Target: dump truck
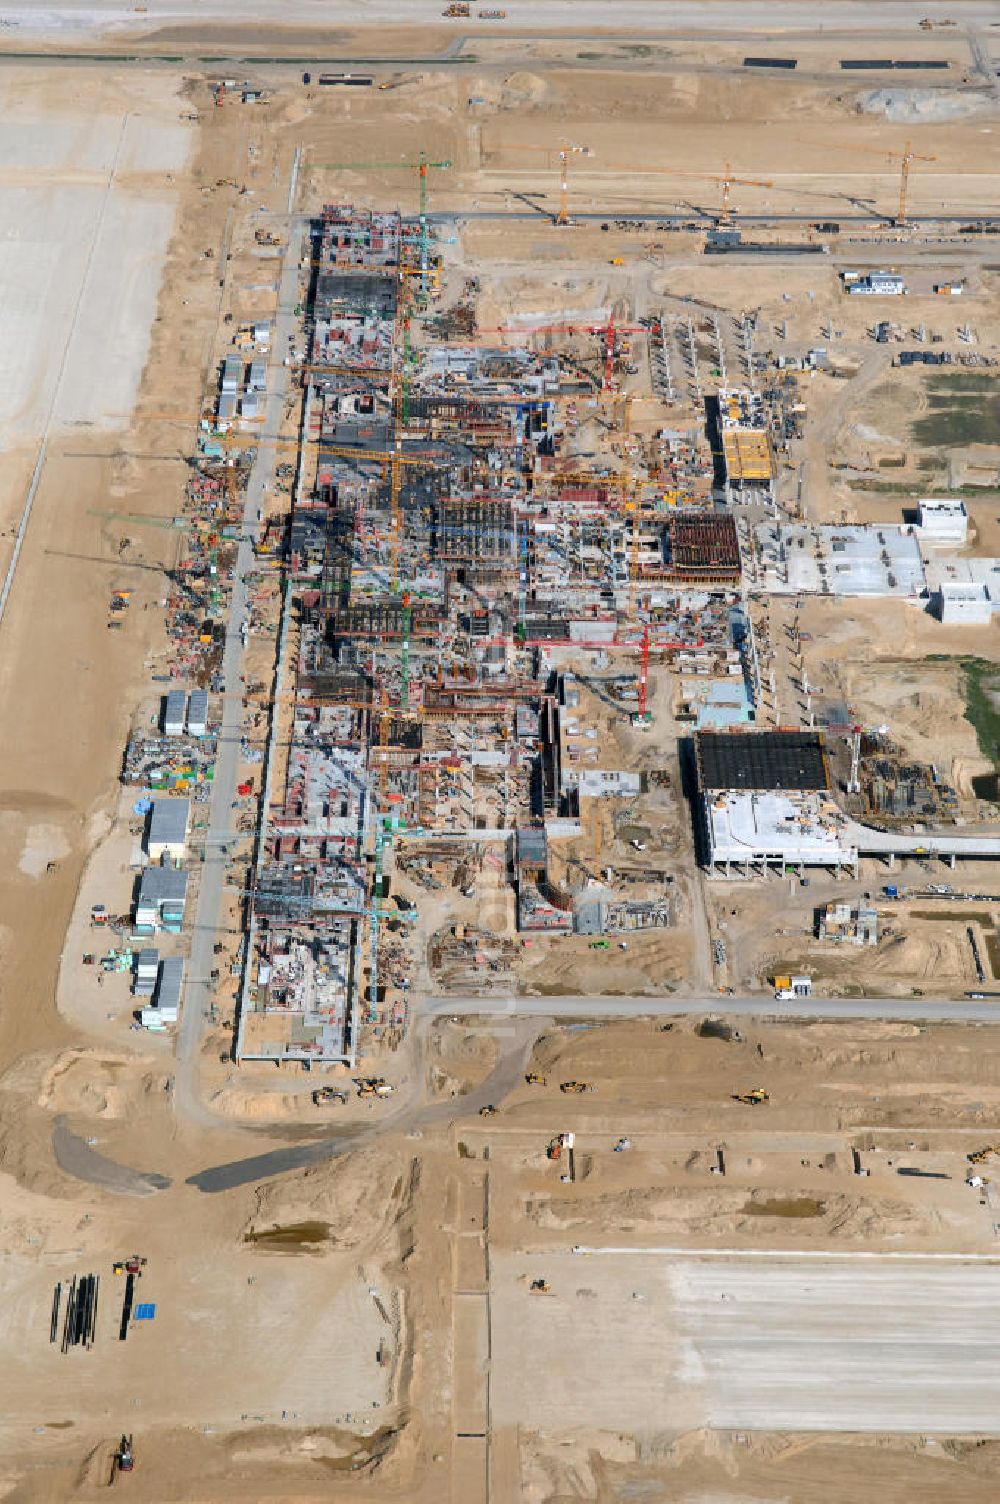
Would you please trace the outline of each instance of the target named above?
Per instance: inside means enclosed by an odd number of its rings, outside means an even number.
[[[560,1086],[560,1091],[565,1094],[582,1094],[588,1092],[592,1092],[596,1089],[592,1084],[573,1080],[561,1083]]]
[[[547,1078],[537,1073],[532,1072],[525,1074],[525,1082],[529,1085],[536,1085],[545,1086],[547,1083]]]

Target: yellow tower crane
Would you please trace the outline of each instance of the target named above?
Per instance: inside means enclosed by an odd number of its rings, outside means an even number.
[[[559,166],[559,196],[558,207],[552,221],[555,226],[570,224],[569,207],[569,171],[571,159],[576,155],[587,156],[595,155],[591,147],[562,141],[559,146],[545,146],[530,144],[509,144],[499,143],[487,149],[491,150],[528,151],[545,153],[550,166],[553,157],[557,157]]]

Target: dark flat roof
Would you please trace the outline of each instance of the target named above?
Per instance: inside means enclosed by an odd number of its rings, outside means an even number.
[[[694,743],[699,786],[704,791],[735,790],[803,791],[829,788],[829,772],[822,734],[810,731],[732,733],[695,732]]]

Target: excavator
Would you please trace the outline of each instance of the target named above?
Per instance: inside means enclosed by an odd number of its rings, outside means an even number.
[[[743,1104],[753,1106],[766,1104],[771,1100],[768,1092],[761,1088],[755,1088],[748,1092],[740,1094],[733,1094],[733,1100]]]
[[[108,1484],[113,1485],[119,1474],[133,1472],[135,1465],[134,1454],[132,1444],[132,1436],[123,1434],[117,1448],[112,1456],[111,1475]]]
[[[314,1105],[319,1106],[329,1103],[347,1104],[347,1095],[344,1091],[331,1086],[325,1086],[312,1091],[312,1100]]]
[[[545,1086],[547,1083],[546,1077],[537,1073],[532,1072],[525,1075],[525,1082],[529,1085],[536,1085]]]
[[[969,1153],[967,1157],[970,1163],[976,1165],[983,1163],[995,1155],[1000,1155],[1000,1145],[996,1146],[987,1146],[979,1150]]]

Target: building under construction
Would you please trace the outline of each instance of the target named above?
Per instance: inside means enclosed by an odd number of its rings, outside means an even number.
[[[619,384],[661,326],[556,326],[543,332],[498,330],[483,340],[471,312],[423,343],[418,315],[435,302],[434,255],[425,231],[389,216],[335,204],[315,224],[309,362],[302,367],[302,458],[283,561],[290,587],[281,671],[286,699],[276,708],[266,821],[248,901],[250,941],[238,1032],[241,1058],[351,1063],[365,1044],[405,1021],[408,925],[392,902],[393,874],[411,846],[444,841],[464,870],[477,871],[485,849],[517,851],[509,873],[522,929],[572,930],[574,899],[552,881],[545,858],[550,833],[573,833],[588,801],[636,798],[643,782],[582,717],[568,684],[575,664],[607,659],[607,696],[626,726],[648,726],[651,678],[674,671],[679,654],[725,654],[728,681],[745,677],[744,635],[733,631],[741,574],[741,544],[733,517],[711,506],[712,457],[694,410],[675,431],[631,437]],[[581,395],[603,404],[605,439],[577,459]],[[715,706],[723,725],[729,699]]]
[[[718,392],[718,423],[725,497],[728,504],[762,503],[772,505],[775,467],[766,408],[761,397],[751,388],[727,388]]]

